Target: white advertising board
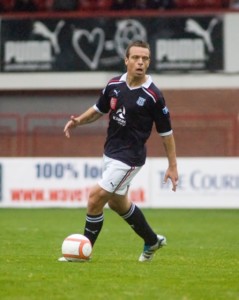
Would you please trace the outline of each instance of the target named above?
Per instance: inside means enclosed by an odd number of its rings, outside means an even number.
[[[151,186],[152,191],[151,196],[153,200],[152,206],[179,208],[239,208],[239,158],[182,158],[178,159],[179,181],[177,192],[175,193],[170,192],[171,187],[169,184],[163,185],[162,181],[167,164],[165,160],[162,164],[159,164],[157,159],[151,159],[150,163],[151,177],[152,175]]]
[[[167,160],[160,158],[148,158],[146,163],[133,181],[129,192],[129,196],[135,203],[141,207],[157,208],[239,208],[239,158],[178,158],[179,172],[179,182],[177,192],[173,192],[171,183],[163,183],[164,174],[167,167]],[[97,182],[101,175],[101,158],[0,158],[0,207],[85,207],[87,203],[87,199],[90,188]]]
[[[10,158],[0,159],[0,207],[86,207],[88,194],[91,187],[98,181],[101,176],[101,168],[102,158]],[[149,197],[146,184],[141,184],[144,180],[144,176],[148,177],[147,172],[148,167],[144,165],[144,172],[139,176],[130,190],[129,194],[132,200],[138,202],[143,206],[148,206],[146,201]]]

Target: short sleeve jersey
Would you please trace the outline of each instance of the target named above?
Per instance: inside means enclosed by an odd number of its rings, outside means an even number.
[[[109,123],[106,141],[104,147],[104,154],[111,158],[121,161],[130,166],[141,166],[145,163],[146,157],[146,142],[150,135],[154,123],[158,133],[162,136],[170,135],[172,131],[170,119],[170,115],[161,91],[155,86],[150,75],[147,80],[143,85],[136,88],[131,88],[127,85],[126,80],[127,73],[120,76],[116,77],[109,81],[107,85],[103,91],[94,107],[97,111],[103,114],[109,113]]]

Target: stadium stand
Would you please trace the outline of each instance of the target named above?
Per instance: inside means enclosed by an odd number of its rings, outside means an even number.
[[[14,0],[1,0],[0,3],[0,11],[5,12],[7,12],[12,11],[14,6],[15,2]]]
[[[200,9],[215,8],[219,8],[228,7],[228,1],[226,0],[175,0],[175,4],[176,8],[181,9],[189,8],[194,9]]]
[[[29,12],[38,11],[38,8],[35,2],[33,1],[35,0],[16,0],[13,7],[13,11],[21,12],[19,11],[25,12],[25,11]]]
[[[111,9],[111,8],[113,4],[113,0],[100,0],[96,1],[92,0],[79,0],[78,3],[78,9],[81,10],[106,10],[104,11]]]
[[[76,0],[67,0],[69,1],[61,0],[54,0],[52,6],[52,10],[55,11],[73,11],[77,9],[78,7],[78,1]]]
[[[36,11],[40,12],[49,11],[53,12],[56,11],[95,11],[99,10],[103,11],[112,10],[130,10],[134,9],[141,10],[154,9],[152,10],[161,9],[180,9],[178,10],[187,9],[206,9],[213,8],[211,9],[230,8],[238,8],[239,4],[239,0],[134,0],[130,1],[122,0],[70,0],[66,1],[62,0],[0,0],[0,12],[23,11]]]

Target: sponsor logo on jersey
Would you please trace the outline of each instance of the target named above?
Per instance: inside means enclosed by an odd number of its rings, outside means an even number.
[[[122,126],[126,126],[125,113],[125,108],[124,106],[122,107],[117,110],[115,115],[113,115],[113,120],[115,120],[118,124]]]
[[[167,107],[165,106],[162,110],[163,114],[165,114],[165,115],[169,113],[169,111]]]
[[[117,98],[112,97],[110,101],[110,106],[112,110],[115,110],[116,108],[117,102]]]
[[[145,98],[139,97],[137,101],[136,100],[137,105],[142,106],[144,106],[144,104],[146,100]]]

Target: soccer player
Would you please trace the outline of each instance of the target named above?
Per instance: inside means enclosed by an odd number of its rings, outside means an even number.
[[[155,85],[152,80],[151,76],[146,74],[150,61],[150,49],[148,43],[141,41],[134,41],[126,48],[125,63],[127,70],[125,74],[111,79],[103,90],[96,104],[78,117],[71,116],[71,119],[65,124],[64,133],[68,139],[70,136],[70,131],[76,127],[96,121],[104,114],[109,114],[109,124],[104,148],[102,177],[96,185],[90,191],[87,207],[87,211],[84,234],[91,242],[93,247],[102,228],[104,219],[103,212],[104,207],[107,203],[112,210],[119,214],[144,241],[144,245],[142,253],[139,258],[140,262],[150,261],[157,250],[166,244],[166,237],[156,234],[150,226],[140,208],[130,201],[128,197],[128,190],[131,182],[134,177],[140,170],[145,163],[146,157],[146,149],[145,144],[151,133],[153,124],[155,124],[158,133],[161,136],[168,160],[168,167],[165,174],[164,181],[171,180],[172,184],[172,190],[176,191],[178,176],[175,145],[168,108],[166,106],[164,98],[161,92]]]

